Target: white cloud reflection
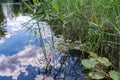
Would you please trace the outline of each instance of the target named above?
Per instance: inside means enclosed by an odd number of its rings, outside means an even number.
[[[0,75],[3,76],[11,76],[14,78],[12,79],[17,79],[17,77],[21,74],[19,73],[23,72],[27,75],[28,74],[26,70],[27,66],[29,65],[36,66],[37,65],[36,62],[38,59],[43,58],[44,60],[44,55],[43,54],[39,52],[39,48],[34,46],[26,46],[24,50],[19,52],[20,53],[14,54],[16,55],[10,56],[0,55]]]
[[[45,66],[46,62],[45,63],[44,53],[43,55],[42,50],[35,46],[27,46],[24,48],[25,49],[19,52],[14,55],[10,56],[6,56],[1,53],[0,58],[0,76],[12,76],[13,78],[13,79],[17,80],[17,79],[21,72],[25,73],[27,76],[28,72],[26,70],[27,66],[30,65],[37,67],[41,67],[41,68]],[[8,17],[7,21],[8,22],[4,25],[7,26],[7,32],[5,37],[0,39],[0,44],[4,43],[5,41],[5,39],[10,38],[19,30],[23,30],[26,28],[22,26],[24,25],[23,24],[31,19],[31,18],[32,17],[28,16],[18,15],[20,16],[10,19]],[[50,37],[52,36],[52,32],[51,31],[50,26],[48,26],[48,24],[44,22],[40,22],[39,24],[41,25],[39,26],[41,31],[42,37],[42,38],[46,39],[44,38]],[[32,22],[30,22],[27,26],[27,27],[31,27],[29,26],[32,25],[34,21]],[[36,23],[32,28],[38,28]],[[48,50],[48,47],[46,47],[46,50]]]
[[[45,57],[44,55],[41,47],[33,46],[34,45],[31,45],[27,46],[24,48],[25,49],[11,56],[6,56],[2,54],[0,56],[0,76],[8,76],[6,77],[11,76],[13,77],[13,79],[17,80],[17,79],[21,72],[26,73],[24,74],[28,75],[28,71],[27,73],[26,69],[28,65],[32,65],[34,67],[38,67],[42,68],[46,66],[46,62]],[[52,45],[50,45],[46,43],[45,46],[44,45],[47,55],[47,59],[51,59],[52,58],[54,53],[52,52],[54,52],[53,49],[52,43],[50,44]],[[59,39],[55,37],[56,38],[54,38],[56,42],[54,43],[56,48],[57,44],[59,44]],[[55,59],[55,62],[51,62],[51,65],[54,65],[58,60]],[[59,65],[60,64],[56,65],[56,67],[59,66]],[[55,53],[57,53],[56,51]]]
[[[14,55],[10,56],[6,56],[1,53],[0,58],[0,76],[11,76],[16,80],[18,76],[19,76],[21,72],[23,72],[27,75],[28,74],[26,70],[27,66],[30,65],[38,67],[44,67],[46,63],[45,62],[44,54],[42,52],[38,47],[34,46],[26,46],[23,50],[19,52]],[[16,17],[14,17],[14,12],[13,14],[11,9],[10,9],[9,5],[4,4],[2,5],[3,9],[3,12],[6,19],[6,23],[3,25],[6,26],[7,32],[6,31],[6,35],[5,37],[0,39],[0,44],[4,43],[6,39],[7,38],[11,38],[15,33],[16,32],[19,30],[23,30],[26,28],[22,25],[32,19],[29,15],[24,15],[20,14]],[[41,31],[42,38],[47,39],[45,38],[52,37],[52,32],[49,25],[48,24],[44,22],[40,22],[39,25],[40,25],[39,27]],[[30,27],[30,25],[31,25],[36,21],[32,21],[25,27]],[[47,53],[53,53],[47,49],[51,47],[46,47]],[[31,28],[38,28],[37,24],[33,24],[35,25]],[[10,12],[12,13],[8,13],[9,12]]]
[[[18,76],[19,76],[21,72],[23,72],[27,75],[28,74],[26,70],[27,66],[30,65],[37,67],[40,67],[41,68],[46,66],[46,63],[44,55],[42,52],[42,49],[38,47],[34,46],[29,46],[31,45],[27,46],[24,48],[25,49],[19,52],[14,55],[10,56],[6,56],[2,54],[0,56],[0,75],[3,76],[12,76],[14,80],[15,79],[16,80]],[[40,22],[40,24],[42,36],[44,39],[48,37],[51,37],[52,35],[52,33],[50,27],[44,22]],[[47,56],[52,55],[50,54],[54,51],[51,50],[51,45],[50,47],[48,43],[48,46],[46,43],[45,50],[46,48],[46,53],[48,54]],[[11,38],[9,37],[13,35],[9,33],[9,34],[6,35],[6,38]],[[4,37],[3,40],[1,38],[0,43],[4,42]],[[32,28],[34,28],[38,25],[34,25],[34,27]],[[11,25],[12,28],[15,25]],[[48,40],[50,44],[52,43]],[[13,31],[16,31],[14,30],[10,29]],[[14,28],[16,28],[15,26]],[[51,57],[53,56],[49,56]]]
[[[29,21],[30,19],[31,21],[31,17],[29,16],[24,16],[21,14],[20,14],[16,17],[10,18],[6,18],[6,23],[3,25],[6,26],[7,33],[6,31],[5,35],[6,33],[5,37],[1,38],[0,41],[0,45],[2,42],[3,44],[6,38],[11,38],[11,36],[15,34],[16,31],[25,29],[25,27],[23,27],[23,24]]]
[[[20,14],[19,15],[19,16],[11,18],[7,18],[7,22],[3,25],[8,26],[6,27],[7,31],[5,37],[4,37],[0,39],[0,44],[4,43],[6,38],[11,38],[11,36],[13,36],[16,32],[20,30],[24,30],[30,27],[32,28],[30,29],[34,29],[33,30],[37,28],[41,28],[40,29],[40,31],[43,39],[50,37],[52,37],[52,32],[49,25],[45,22],[39,22],[39,27],[38,26],[35,22],[35,20],[33,20],[28,23],[27,22],[32,19],[29,15],[25,15],[27,16]],[[27,24],[25,27],[24,24],[25,24],[27,23]],[[40,34],[38,33],[38,37]],[[36,32],[38,32],[37,30],[39,29],[37,29]],[[18,34],[20,34],[19,32]]]

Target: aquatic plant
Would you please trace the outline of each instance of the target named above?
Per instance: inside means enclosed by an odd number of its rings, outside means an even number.
[[[120,75],[119,72],[118,72],[114,70],[110,70],[109,72],[109,68],[111,64],[112,63],[108,60],[109,59],[105,57],[101,57],[92,52],[88,52],[90,53],[90,55],[89,59],[83,59],[82,62],[83,66],[85,66],[85,69],[87,73],[85,76],[86,78],[91,79],[100,79],[98,80],[102,79],[106,79],[104,80],[109,79],[110,80],[111,77],[113,80],[119,80],[120,76],[119,78]]]

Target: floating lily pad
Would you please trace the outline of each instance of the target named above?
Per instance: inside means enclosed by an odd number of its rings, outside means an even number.
[[[89,75],[92,79],[103,79],[104,77],[105,76],[101,73],[94,72],[90,72]]]
[[[91,58],[89,59],[83,59],[82,61],[82,65],[87,68],[90,69],[90,68],[94,68],[97,63],[95,59]]]
[[[97,60],[101,63],[108,67],[109,65],[110,67],[111,63],[108,59],[109,58],[102,57],[98,57]]]
[[[120,76],[119,78],[120,74],[116,71],[114,70],[109,72],[110,77],[114,80],[120,80]]]

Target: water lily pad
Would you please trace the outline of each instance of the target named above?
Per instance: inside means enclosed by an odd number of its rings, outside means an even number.
[[[116,71],[114,70],[109,72],[110,77],[114,80],[120,80],[120,76],[119,78],[120,74]]]
[[[89,75],[92,79],[103,79],[104,77],[105,76],[101,73],[94,72],[90,72]]]
[[[101,63],[108,67],[109,65],[110,67],[111,63],[108,59],[109,58],[102,57],[98,57],[97,60]]]
[[[82,65],[87,68],[89,69],[94,68],[97,63],[95,59],[91,58],[89,59],[83,59],[82,61]]]

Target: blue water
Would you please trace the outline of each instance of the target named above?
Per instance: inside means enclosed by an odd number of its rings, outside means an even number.
[[[36,78],[37,72],[35,67],[34,69],[34,67],[30,65],[26,68],[26,72],[27,70],[29,75],[26,76],[24,73],[22,73],[18,76],[18,80],[34,80],[35,76]]]
[[[31,62],[35,55],[36,58],[37,53],[34,53],[37,48],[38,47],[43,46],[43,43],[42,43],[40,38],[35,36],[33,33],[34,32],[30,32],[27,27],[23,26],[24,22],[28,20],[25,20],[31,18],[30,16],[26,16],[20,13],[18,16],[13,16],[14,14],[12,5],[15,5],[14,4],[10,3],[3,3],[5,4],[1,4],[3,10],[1,10],[1,12],[3,11],[5,17],[3,22],[6,21],[3,28],[6,30],[5,33],[6,34],[5,36],[0,38],[0,80],[13,80],[13,77],[17,79],[18,80],[34,80],[34,77],[35,79],[37,73],[36,68],[31,65],[30,62]],[[49,37],[45,39],[43,41],[51,39]],[[18,4],[19,7],[21,5],[19,4]],[[29,61],[30,59],[31,61]],[[27,63],[28,61],[29,63]]]
[[[29,75],[26,76],[25,74],[21,72],[22,73],[18,76],[17,80],[34,80],[34,79],[37,74],[37,70],[36,72],[35,68],[30,65],[29,65],[26,70],[27,72],[28,70]],[[13,76],[6,77],[8,76],[0,76],[0,80],[13,80],[12,77]],[[32,71],[32,72],[31,73],[31,71]],[[33,73],[34,73],[34,74],[33,75]]]
[[[37,39],[34,35],[30,35],[30,32],[26,30],[18,30],[20,31],[16,31],[10,38],[6,38],[4,42],[5,43],[0,44],[0,53],[2,53],[2,54],[10,56],[15,54],[22,50],[23,50],[26,45],[30,45],[31,43],[31,45],[42,46],[42,43],[40,43],[38,37]]]
[[[26,26],[21,25],[22,23],[26,21],[27,23],[27,19],[31,18],[27,13],[27,16],[20,13],[18,16],[14,16],[13,17],[14,13],[12,10],[12,5],[15,5],[13,4],[7,5],[4,3],[5,4],[1,7],[6,10],[2,10],[4,14],[5,18],[4,21],[9,20],[3,25],[5,25],[4,29],[7,31],[5,33],[6,35],[0,39],[0,80],[34,80],[38,72],[37,67],[36,67],[32,65],[34,60],[38,57],[39,51],[38,53],[39,47],[40,47],[44,45],[44,43],[46,43],[52,40],[51,36],[48,35],[52,35],[48,32],[50,32],[50,28],[49,25],[46,29],[45,35],[43,39],[39,38],[40,34],[39,35],[38,31],[34,32],[30,32],[32,31],[28,29],[32,23],[28,23],[28,25]],[[63,75],[67,76],[65,78],[65,80],[84,80],[83,76],[84,76],[81,68],[81,64],[77,64],[77,65],[73,67],[73,63],[75,63],[77,62],[73,60],[75,59],[71,57],[68,57],[66,61],[69,65],[62,66],[60,71],[58,75],[56,77],[61,77],[61,74],[63,74],[63,70],[66,74]],[[54,60],[58,61],[60,63],[59,61],[62,59],[60,53],[58,52],[59,53],[55,55]],[[53,77],[55,77],[56,73],[57,72],[53,67],[51,75]],[[76,73],[81,76],[77,77],[79,78],[71,77],[70,75],[66,75],[69,74],[76,75]],[[39,69],[41,70],[39,71],[44,71],[45,73],[45,67],[43,67]],[[76,72],[73,71],[72,68],[76,69],[77,68],[79,70],[75,70]],[[34,28],[32,29],[36,28],[36,25],[31,28],[31,29]],[[59,70],[61,68],[59,67],[55,68]],[[44,23],[40,22],[40,25]],[[38,34],[35,34],[36,33]],[[72,73],[69,73],[70,72]]]
[[[38,54],[34,53],[35,52],[34,48],[31,47],[39,47],[43,46],[43,44],[41,40],[43,40],[43,42],[47,42],[47,41],[51,40],[51,37],[46,37],[48,38],[41,39],[38,37],[37,37],[33,34],[26,28],[23,29],[21,29],[16,31],[12,31],[12,35],[6,34],[6,36],[8,35],[9,37],[3,37],[2,40],[4,42],[0,43],[0,55],[1,53],[0,57],[5,59],[0,61],[1,65],[0,66],[0,80],[13,80],[13,76],[16,75],[11,73],[13,73],[16,71],[18,71],[21,73],[17,76],[17,80],[34,80],[35,76],[36,78],[37,73],[36,68],[29,64],[27,64],[27,61],[24,65],[23,63],[25,62],[21,60],[23,59],[27,59],[28,61],[32,58]],[[22,68],[25,69],[26,73],[27,71],[27,75],[25,75],[25,72],[18,69]],[[6,30],[9,29],[9,26],[5,27],[6,28]],[[6,72],[5,73],[5,74],[3,73],[2,75],[2,71]],[[23,57],[21,57],[21,52],[22,54]],[[9,33],[9,31],[6,32]],[[12,61],[9,60],[13,59],[12,60]],[[11,70],[11,72],[8,71]],[[30,53],[29,51],[30,49]],[[9,74],[13,74],[11,75]],[[10,70],[7,70],[8,69]],[[13,72],[12,71],[13,69]]]

